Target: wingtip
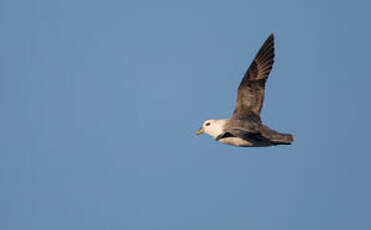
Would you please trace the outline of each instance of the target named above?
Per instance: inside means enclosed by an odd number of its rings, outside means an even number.
[[[269,38],[273,40],[274,40],[274,36],[275,38],[274,33],[270,33],[269,37],[267,38]]]

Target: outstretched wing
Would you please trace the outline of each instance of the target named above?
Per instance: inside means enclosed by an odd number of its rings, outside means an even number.
[[[233,113],[232,119],[239,120],[244,120],[255,121],[260,122],[260,114],[264,99],[265,89],[265,84],[274,62],[274,36],[275,35],[271,34],[260,49],[257,54],[244,76],[242,80],[238,89],[237,100],[236,107]]]

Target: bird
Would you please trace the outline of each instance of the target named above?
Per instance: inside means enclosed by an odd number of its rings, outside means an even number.
[[[216,140],[222,143],[242,147],[263,147],[281,145],[289,145],[296,140],[292,134],[287,133],[283,133],[273,130],[262,122],[260,115],[262,109],[265,93],[265,85],[273,66],[275,54],[274,41],[274,35],[272,32],[268,37],[256,55],[254,59],[245,73],[239,86],[237,92],[237,97],[236,106],[230,119],[210,119],[203,122],[202,127],[196,132],[197,136],[203,133],[207,134]]]

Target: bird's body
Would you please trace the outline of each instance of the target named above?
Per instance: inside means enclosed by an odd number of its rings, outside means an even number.
[[[209,120],[205,121],[202,128],[202,132],[206,133],[211,136],[216,140],[222,143],[242,147],[262,147],[278,145],[285,145],[290,144],[294,139],[293,135],[289,134],[280,133],[273,130],[264,124],[246,121],[229,119],[218,119],[214,120]]]
[[[254,60],[245,74],[238,89],[237,100],[236,107],[231,118],[229,119],[225,119],[207,120],[196,134],[204,133],[208,134],[218,141],[227,144],[244,147],[261,147],[285,144],[290,144],[295,140],[293,135],[277,132],[262,123],[260,116],[264,98],[265,84],[272,67],[274,60],[274,37],[272,33],[265,42],[257,54]]]

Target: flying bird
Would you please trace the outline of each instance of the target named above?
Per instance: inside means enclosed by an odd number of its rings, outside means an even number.
[[[237,102],[231,119],[214,119],[205,121],[200,129],[196,132],[197,136],[204,132],[220,142],[236,146],[247,147],[260,147],[291,144],[295,139],[292,134],[281,133],[274,130],[262,123],[260,115],[263,104],[265,92],[265,85],[274,62],[274,35],[270,34],[258,52],[245,74],[239,86],[237,94]]]

